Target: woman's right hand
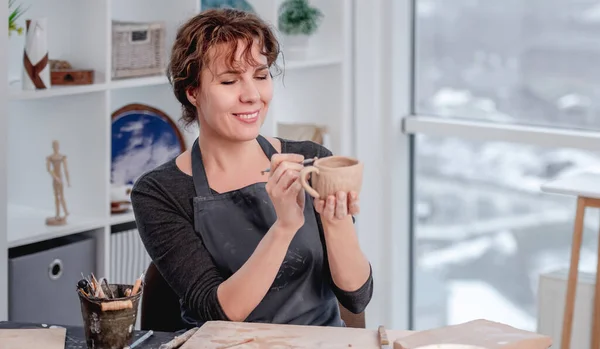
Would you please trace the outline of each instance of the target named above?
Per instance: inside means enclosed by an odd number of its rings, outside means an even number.
[[[283,154],[274,154],[271,159],[271,166],[269,174],[269,178],[266,185],[266,190],[273,203],[277,216],[277,224],[283,228],[288,229],[294,233],[304,224],[304,215],[305,197],[303,189],[299,179],[300,172],[303,168],[302,162],[304,159],[303,155],[288,153]]]

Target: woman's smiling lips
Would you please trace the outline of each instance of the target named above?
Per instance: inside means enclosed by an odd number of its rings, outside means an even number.
[[[245,123],[249,123],[250,124],[255,123],[258,119],[260,110],[256,110],[251,112],[237,113],[233,113],[234,116],[239,120]]]

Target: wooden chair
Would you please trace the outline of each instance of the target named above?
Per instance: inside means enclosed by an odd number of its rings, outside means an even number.
[[[580,252],[583,238],[584,222],[585,213],[587,208],[593,208],[600,209],[600,174],[591,172],[592,173],[581,173],[571,176],[562,177],[542,185],[542,191],[555,194],[571,195],[577,198],[577,202],[572,237],[570,264],[568,277],[565,303],[562,322],[562,329],[560,343],[560,349],[571,349],[572,331],[575,308],[575,301],[579,268]],[[591,321],[591,330],[590,349],[600,349],[600,258],[597,258],[597,269],[594,296],[593,313]],[[600,256],[600,242],[597,247]]]
[[[148,330],[170,332],[175,332],[189,327],[181,318],[179,299],[175,293],[166,282],[152,261],[145,274],[145,282],[143,288],[143,295],[141,301],[141,321],[140,325],[142,330]],[[340,305],[341,316],[347,327],[360,328],[365,328],[365,317],[364,313],[355,314],[349,311]]]

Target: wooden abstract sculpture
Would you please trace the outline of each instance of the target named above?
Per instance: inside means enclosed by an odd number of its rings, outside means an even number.
[[[46,164],[48,173],[51,175],[55,200],[55,207],[56,213],[54,217],[50,217],[46,219],[46,225],[62,225],[66,224],[66,219],[69,213],[68,212],[64,196],[64,192],[63,171],[68,186],[70,187],[70,180],[67,165],[66,155],[60,154],[59,151],[59,142],[55,140],[52,143],[53,153],[46,158]],[[60,217],[60,212],[61,206],[65,216]]]
[[[47,33],[47,18],[39,18],[32,20],[26,20],[26,39],[23,57],[23,70],[22,75],[23,89],[27,90],[44,89],[50,88],[50,71],[48,54]]]

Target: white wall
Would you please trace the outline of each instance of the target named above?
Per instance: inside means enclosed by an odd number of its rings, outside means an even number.
[[[410,234],[409,139],[402,133],[401,120],[410,112],[410,62],[409,57],[411,17],[410,0],[372,0],[355,2],[354,16],[355,20],[355,110],[356,156],[365,162],[364,184],[361,196],[361,212],[357,220],[360,241],[373,266],[375,288],[373,300],[366,311],[367,327],[374,328],[382,324],[389,328],[400,329],[409,329],[409,317]]]
[[[7,69],[0,69],[0,165],[0,194],[0,198],[6,198],[7,184],[6,178],[7,174],[6,164],[8,118],[7,116],[8,90],[8,86],[6,82],[8,82]],[[8,272],[7,259],[7,204],[6,200],[0,200],[0,321],[8,319],[8,286],[6,281]],[[8,35],[7,25],[0,25],[0,47],[8,47],[7,39]],[[0,6],[0,18],[6,19],[8,15],[8,6],[6,2]],[[7,54],[0,54],[0,67],[5,67],[8,63]]]

